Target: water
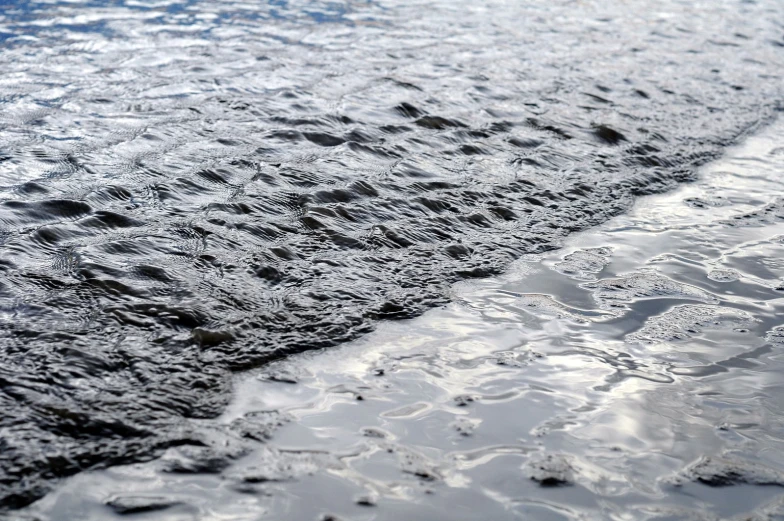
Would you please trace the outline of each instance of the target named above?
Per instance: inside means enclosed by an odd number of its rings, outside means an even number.
[[[225,413],[236,374],[295,353],[334,346],[372,331],[386,319],[405,319],[451,301],[454,282],[501,273],[516,258],[560,246],[569,234],[601,223],[631,207],[636,196],[664,191],[695,177],[696,168],[771,118],[782,97],[783,6],[774,1],[746,2],[551,2],[525,6],[492,1],[478,6],[436,0],[424,2],[276,2],[258,5],[235,2],[12,2],[0,11],[0,306],[0,505],[21,508],[49,493],[62,478],[89,469],[148,460],[176,451],[199,451],[235,436],[213,419]],[[717,306],[716,288],[694,289],[644,277],[594,289],[606,310],[577,297],[561,312],[584,318],[597,336],[620,308],[655,317],[684,295],[704,306]],[[702,324],[707,319],[758,327],[744,315],[716,316],[695,307],[644,332],[645,339],[667,340],[666,322]],[[241,442],[233,452],[219,454],[189,470],[225,470],[245,449]],[[541,282],[540,292],[553,296],[559,286],[552,277],[529,280],[504,298],[512,302]],[[650,374],[631,360],[617,368],[619,382],[629,370],[663,385],[673,376]],[[581,253],[567,263],[600,265],[613,254]],[[526,297],[535,309],[561,309],[544,297]],[[638,301],[640,284],[663,298]],[[558,383],[567,379],[569,365],[548,374]],[[750,291],[762,291],[749,283],[712,281]],[[764,268],[776,271],[772,252]],[[555,398],[568,400],[569,392],[560,388]],[[307,489],[330,496],[331,487]]]
[[[160,460],[77,476],[26,512],[51,520],[106,520],[136,510],[139,519],[313,519],[564,519],[775,519],[784,514],[784,411],[781,403],[784,335],[784,203],[779,195],[784,162],[784,120],[704,169],[701,181],[665,195],[643,198],[632,211],[590,231],[572,236],[560,251],[523,257],[504,276],[459,284],[452,289],[453,302],[413,320],[384,324],[367,337],[343,346],[291,357],[239,379],[232,403],[219,418],[202,424],[213,436],[201,447],[171,448]]]
[[[139,519],[467,519],[774,519],[784,514],[784,411],[781,403],[784,335],[784,202],[780,197],[784,159],[784,120],[704,169],[700,181],[667,194],[640,199],[631,212],[588,232],[572,236],[560,251],[523,257],[504,276],[454,285],[452,303],[412,320],[383,324],[376,332],[344,346],[290,357],[239,379],[230,405],[219,418],[202,424],[212,435],[203,446],[171,448],[160,460],[77,476],[28,511],[48,520],[111,519],[128,511],[148,511]]]

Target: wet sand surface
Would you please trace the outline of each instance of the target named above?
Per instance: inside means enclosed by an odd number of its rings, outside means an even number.
[[[571,236],[558,251],[525,256],[500,277],[460,283],[451,288],[451,303],[411,320],[386,323],[366,337],[340,347],[296,355],[237,379],[232,403],[221,417],[201,424],[212,436],[201,446],[172,447],[158,460],[77,475],[24,512],[31,519],[61,520],[136,519],[140,520],[253,519],[329,520],[618,519],[652,520],[777,519],[784,515],[784,229],[784,199],[780,198],[784,169],[784,122],[777,122],[701,170],[700,180],[670,193],[640,198],[632,210],[597,228]]]

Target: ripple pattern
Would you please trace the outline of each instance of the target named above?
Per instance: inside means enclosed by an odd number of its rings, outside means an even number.
[[[443,1],[321,2],[140,2],[17,2],[0,14],[0,287],[0,505],[17,508],[41,496],[57,479],[87,468],[154,457],[170,446],[202,443],[197,420],[217,416],[229,398],[231,374],[297,352],[336,345],[372,330],[380,319],[409,318],[448,300],[450,283],[495,274],[521,255],[555,248],[569,233],[596,225],[629,208],[635,196],[659,192],[694,178],[694,170],[775,112],[782,89],[782,6],[775,1],[698,3],[668,0],[651,9],[647,2],[553,2],[526,6],[493,1],[476,5]]]

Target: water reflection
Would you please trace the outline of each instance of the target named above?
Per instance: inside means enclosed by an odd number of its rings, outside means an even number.
[[[475,519],[481,515],[493,519],[765,519],[782,513],[784,474],[781,386],[784,359],[780,356],[784,266],[777,262],[784,248],[784,207],[778,194],[784,158],[775,152],[784,135],[784,123],[779,123],[704,170],[702,180],[667,195],[641,199],[631,213],[569,240],[561,251],[525,257],[503,276],[454,286],[454,303],[407,322],[385,324],[368,337],[340,348],[291,357],[238,382],[233,403],[219,420],[205,424],[216,433],[208,447],[170,449],[160,461],[78,476],[32,508],[46,519],[106,519],[132,509],[147,510],[149,519],[195,519],[213,516],[235,519]],[[717,279],[715,272],[732,267],[733,277]]]
[[[88,469],[148,460],[173,452],[170,475],[196,470],[222,472],[246,447],[235,443],[228,455],[197,456],[227,434],[211,422],[230,402],[235,375],[285,356],[355,340],[389,319],[407,319],[449,302],[453,282],[501,273],[515,258],[557,247],[569,234],[602,223],[630,208],[637,196],[665,191],[693,178],[695,169],[775,113],[782,90],[782,2],[719,0],[708,8],[690,1],[505,2],[473,3],[442,0],[328,3],[301,0],[285,2],[5,2],[0,16],[0,281],[0,508],[21,508],[45,494],[59,480]],[[683,377],[677,371],[716,372],[751,362],[730,351],[716,357],[690,352],[679,366],[630,352],[619,337],[597,345],[581,340],[592,331],[636,331],[638,316],[664,316],[643,335],[652,342],[714,334],[711,323],[735,324],[719,331],[759,327],[756,304],[731,300],[738,312],[727,316],[712,313],[722,280],[744,274],[727,285],[764,299],[778,266],[772,261],[751,274],[741,253],[716,262],[710,283],[674,278],[668,266],[690,265],[716,250],[713,237],[694,237],[693,250],[660,262],[661,277],[635,271],[650,258],[625,252],[635,265],[594,291],[595,270],[620,263],[616,250],[577,253],[554,272],[473,300],[467,318],[454,317],[473,332],[476,312],[496,323],[527,324],[525,342],[549,360],[572,360],[547,351],[583,345],[584,364],[595,364],[597,394],[645,381],[654,386]],[[545,379],[530,388],[476,390],[486,402],[515,403],[515,396],[534,395],[548,411]],[[429,418],[438,392],[397,406],[397,418]],[[721,197],[707,194],[677,212],[728,211]],[[236,426],[247,431],[283,420],[264,413]],[[537,356],[504,343],[509,365]],[[474,478],[447,469],[437,473],[451,484]],[[311,468],[308,458],[284,452],[293,467]],[[454,364],[469,367],[483,362],[456,353]],[[363,393],[348,386],[340,396],[354,400]],[[473,394],[464,392],[457,401],[471,410]],[[470,416],[461,429],[481,431]],[[447,366],[429,368],[434,375],[454,372]],[[775,207],[757,219],[776,219]],[[676,302],[688,308],[666,316]]]
[[[365,12],[375,7],[373,1],[347,2],[273,0],[243,5],[228,1],[206,2],[202,0],[162,1],[118,0],[111,1],[103,0],[66,1],[50,0],[4,0],[0,7],[0,43],[11,45],[27,42],[32,38],[62,37],[69,33],[98,33],[110,38],[127,37],[123,30],[116,30],[117,22],[129,19],[142,21],[147,25],[165,30],[177,31],[177,26],[190,33],[198,32],[209,39],[211,29],[226,25],[260,25],[269,19],[303,24],[324,23],[352,26],[356,21],[352,15],[357,14],[357,5]],[[361,16],[365,24],[374,20],[373,16]],[[50,31],[60,31],[56,36]]]

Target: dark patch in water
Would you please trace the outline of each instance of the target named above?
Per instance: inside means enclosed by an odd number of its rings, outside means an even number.
[[[573,476],[575,471],[567,456],[556,454],[550,454],[539,459],[535,459],[527,463],[528,471],[531,479],[543,487],[552,487],[567,486],[572,484]]]
[[[684,479],[713,487],[724,487],[743,484],[784,487],[784,478],[783,474],[758,462],[753,462],[731,457],[714,456],[702,458],[683,471],[681,475],[674,480],[674,484],[681,485]]]
[[[594,135],[602,141],[608,144],[612,145],[616,145],[623,141],[627,141],[627,138],[623,134],[616,130],[608,126],[604,125],[600,125],[595,127],[593,131]]]
[[[107,501],[106,505],[119,515],[128,515],[166,510],[180,503],[175,500],[163,497],[133,496],[118,496]]]

